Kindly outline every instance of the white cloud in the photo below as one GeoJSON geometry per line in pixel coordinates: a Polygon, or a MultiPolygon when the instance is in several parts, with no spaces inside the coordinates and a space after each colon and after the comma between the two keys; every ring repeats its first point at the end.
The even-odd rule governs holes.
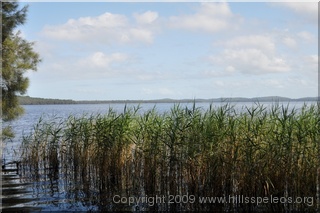
{"type": "Polygon", "coordinates": [[[274,72],[282,72],[289,71],[289,67],[286,63],[284,59],[278,57],[272,56],[268,56],[266,53],[259,49],[247,48],[248,49],[234,50],[230,49],[226,49],[223,53],[223,60],[228,64],[232,64],[235,68],[244,73],[259,74],[274,72]]]}
{"type": "Polygon", "coordinates": [[[92,52],[83,56],[57,57],[46,61],[46,63],[41,72],[51,76],[50,79],[61,79],[62,76],[65,79],[76,80],[87,79],[85,80],[112,79],[125,79],[133,84],[148,83],[155,83],[164,80],[173,79],[174,75],[170,72],[167,71],[147,69],[139,66],[144,62],[136,58],[136,56],[120,52],[108,53],[101,51],[95,51],[97,52],[92,52]]]}
{"type": "MultiPolygon", "coordinates": [[[[209,59],[214,66],[219,66],[223,67],[223,72],[219,71],[212,72],[206,74],[216,75],[220,76],[223,74],[228,75],[236,72],[236,71],[247,74],[258,74],[273,73],[286,72],[290,70],[290,67],[283,56],[278,55],[276,49],[276,44],[272,36],[262,35],[250,35],[246,36],[239,36],[226,41],[220,42],[216,44],[222,45],[226,48],[218,54],[210,56],[209,59]]],[[[292,41],[288,41],[289,45],[293,45],[292,41]]]]}
{"type": "Polygon", "coordinates": [[[301,50],[305,50],[313,46],[313,45],[317,45],[316,43],[317,41],[314,34],[308,31],[298,31],[296,30],[300,28],[294,29],[295,28],[290,29],[278,29],[273,31],[271,35],[272,36],[276,46],[279,47],[283,45],[286,47],[292,49],[287,51],[292,51],[293,48],[296,51],[301,50]]]}
{"type": "Polygon", "coordinates": [[[169,20],[169,25],[174,28],[176,28],[196,31],[199,30],[214,33],[219,31],[228,29],[234,26],[236,21],[235,16],[231,11],[227,3],[202,3],[198,9],[196,13],[189,15],[171,16],[169,20]]]}
{"type": "Polygon", "coordinates": [[[130,23],[127,17],[119,14],[105,13],[99,16],[93,17],[82,17],[78,19],[72,19],[68,20],[65,24],[52,26],[45,26],[42,32],[42,34],[50,38],[69,41],[82,42],[111,43],[116,42],[123,43],[134,42],[151,43],[153,40],[153,32],[152,28],[145,25],[147,23],[152,23],[157,17],[157,13],[149,11],[142,14],[136,14],[134,15],[137,21],[137,24],[130,23]]]}
{"type": "Polygon", "coordinates": [[[41,58],[45,58],[43,59],[46,60],[49,58],[53,58],[55,55],[56,50],[57,46],[54,45],[54,44],[46,42],[44,42],[40,40],[40,41],[35,42],[34,49],[35,51],[39,53],[41,58]]]}
{"type": "Polygon", "coordinates": [[[304,61],[303,59],[304,65],[304,69],[306,69],[314,73],[317,73],[318,71],[318,57],[319,59],[318,55],[311,55],[304,57],[304,61]]]}
{"type": "Polygon", "coordinates": [[[318,55],[311,55],[307,58],[315,65],[319,64],[318,63],[318,55]]]}
{"type": "Polygon", "coordinates": [[[96,68],[96,67],[103,68],[108,68],[112,63],[123,62],[127,60],[128,58],[129,57],[125,54],[121,53],[114,53],[110,55],[107,55],[102,52],[96,52],[87,58],[83,60],[81,60],[81,65],[85,67],[89,67],[96,68]]]}
{"type": "Polygon", "coordinates": [[[101,52],[94,52],[81,57],[75,56],[71,56],[65,57],[62,55],[52,58],[46,58],[46,63],[41,64],[38,76],[46,79],[50,79],[50,81],[58,81],[62,79],[75,80],[95,80],[107,78],[118,78],[122,76],[128,76],[132,74],[128,66],[131,62],[131,57],[126,54],[117,52],[108,54],[101,52]]]}
{"type": "Polygon", "coordinates": [[[283,39],[283,43],[287,46],[291,48],[295,48],[297,45],[297,43],[295,39],[291,37],[284,37],[283,39]]]}
{"type": "MultiPolygon", "coordinates": [[[[89,17],[66,20],[63,24],[47,26],[42,30],[42,39],[36,47],[44,58],[44,63],[40,64],[41,71],[35,74],[42,76],[41,82],[60,82],[62,78],[70,85],[82,80],[89,81],[92,85],[78,93],[96,93],[90,87],[97,87],[95,82],[101,81],[104,86],[114,82],[113,96],[119,98],[122,90],[128,90],[132,97],[169,97],[178,97],[180,89],[183,98],[193,96],[224,96],[237,95],[241,96],[254,95],[260,91],[264,94],[278,94],[278,91],[285,91],[289,95],[298,84],[300,89],[311,82],[316,85],[318,65],[318,55],[314,55],[317,39],[314,26],[295,25],[296,21],[274,23],[265,16],[250,18],[256,14],[243,13],[245,20],[235,13],[239,8],[235,7],[232,11],[227,3],[202,3],[192,12],[181,13],[185,8],[174,8],[171,12],[176,12],[172,17],[159,17],[168,13],[159,10],[159,13],[147,9],[142,12],[131,11],[128,15],[122,14],[106,13],[89,17]],[[156,40],[155,45],[139,46],[134,44],[152,44],[158,32],[162,32],[160,38],[156,40]],[[190,31],[201,32],[201,35],[190,34],[190,31]],[[204,63],[204,59],[209,59],[209,63],[204,63]],[[214,46],[209,46],[214,42],[214,46]]],[[[295,16],[302,20],[301,16],[310,18],[307,13],[295,11],[301,15],[295,16]]],[[[285,12],[283,17],[292,18],[292,13],[285,12]]],[[[304,94],[309,94],[309,90],[303,89],[304,94]]],[[[126,97],[127,93],[122,96],[126,97]]]]}
{"type": "Polygon", "coordinates": [[[153,42],[153,32],[149,31],[151,30],[140,28],[132,28],[134,29],[130,29],[129,34],[130,36],[126,38],[129,38],[129,41],[138,41],[142,42],[151,43],[153,42]],[[130,38],[131,35],[131,40],[130,38]]]}
{"type": "Polygon", "coordinates": [[[232,66],[227,66],[225,70],[227,71],[225,72],[231,73],[235,72],[235,68],[232,66]]]}
{"type": "Polygon", "coordinates": [[[282,2],[280,3],[274,3],[274,5],[280,5],[285,7],[291,10],[305,19],[305,20],[314,24],[317,24],[318,22],[318,3],[316,2],[282,2]]]}
{"type": "Polygon", "coordinates": [[[158,14],[157,12],[147,11],[147,12],[140,14],[136,13],[133,15],[136,20],[137,23],[142,24],[151,24],[158,18],[158,14]]]}
{"type": "Polygon", "coordinates": [[[261,80],[261,84],[265,86],[267,88],[281,89],[292,88],[300,90],[303,88],[303,89],[310,88],[314,88],[314,83],[307,79],[301,78],[301,76],[288,76],[288,77],[281,79],[269,78],[271,79],[265,79],[261,80]]]}
{"type": "Polygon", "coordinates": [[[312,33],[311,33],[307,31],[302,31],[298,33],[297,36],[302,39],[304,40],[302,41],[311,42],[312,42],[316,40],[315,34],[314,36],[312,33]]]}
{"type": "Polygon", "coordinates": [[[272,37],[264,35],[250,35],[246,36],[239,36],[227,41],[221,43],[226,47],[231,48],[256,48],[265,51],[270,52],[270,53],[275,51],[275,45],[273,40],[272,37]]]}

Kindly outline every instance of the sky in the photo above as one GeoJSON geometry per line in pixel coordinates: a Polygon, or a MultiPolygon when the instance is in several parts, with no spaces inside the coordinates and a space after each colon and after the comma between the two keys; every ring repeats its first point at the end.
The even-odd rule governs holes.
{"type": "Polygon", "coordinates": [[[310,97],[318,97],[318,2],[305,3],[245,2],[168,2],[164,3],[148,2],[89,2],[28,2],[20,5],[29,4],[27,23],[17,29],[26,40],[34,42],[34,50],[40,54],[42,60],[36,72],[30,71],[25,74],[31,80],[27,95],[34,97],[82,100],[144,100],[168,98],[179,99],[234,97],[282,96],[291,98],[310,97]]]}

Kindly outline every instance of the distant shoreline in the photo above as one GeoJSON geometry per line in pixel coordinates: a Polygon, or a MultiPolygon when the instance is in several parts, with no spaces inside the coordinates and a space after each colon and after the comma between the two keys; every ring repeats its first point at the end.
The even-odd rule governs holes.
{"type": "Polygon", "coordinates": [[[307,97],[295,99],[277,96],[260,97],[250,98],[234,97],[236,98],[223,98],[201,99],[166,99],[144,100],[87,100],[77,101],[69,99],[57,99],[37,98],[26,96],[20,96],[18,97],[20,105],[41,105],[64,104],[113,104],[136,103],[191,103],[196,102],[196,103],[231,102],[310,102],[314,102],[319,101],[319,97],[307,97]]]}

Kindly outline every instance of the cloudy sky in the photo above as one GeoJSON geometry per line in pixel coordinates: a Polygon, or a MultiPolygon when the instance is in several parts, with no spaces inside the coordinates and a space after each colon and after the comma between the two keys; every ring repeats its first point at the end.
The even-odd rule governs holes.
{"type": "Polygon", "coordinates": [[[35,50],[40,53],[42,60],[37,72],[29,72],[30,86],[27,95],[34,97],[82,100],[157,99],[164,98],[208,98],[231,97],[283,96],[295,98],[318,95],[318,3],[250,3],[246,2],[202,3],[119,3],[101,2],[97,3],[33,2],[29,4],[28,22],[24,26],[19,28],[21,35],[30,41],[35,41],[35,50]]]}

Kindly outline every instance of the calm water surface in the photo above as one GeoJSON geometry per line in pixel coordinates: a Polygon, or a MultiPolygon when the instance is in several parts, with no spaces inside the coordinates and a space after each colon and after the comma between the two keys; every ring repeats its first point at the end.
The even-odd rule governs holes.
{"type": "MultiPolygon", "coordinates": [[[[36,182],[27,182],[26,174],[22,174],[16,169],[15,164],[8,164],[2,174],[2,185],[3,189],[2,194],[2,210],[22,210],[27,212],[31,212],[43,210],[48,210],[52,211],[59,210],[70,210],[74,211],[85,210],[97,210],[95,206],[79,198],[69,197],[64,188],[66,183],[62,180],[65,179],[57,174],[52,174],[52,171],[48,171],[47,176],[41,178],[36,182]]],[[[22,135],[30,133],[35,125],[41,117],[45,120],[49,120],[53,118],[67,118],[69,115],[80,116],[85,114],[88,115],[100,113],[107,113],[110,107],[119,113],[124,112],[125,104],[82,104],[77,105],[24,105],[25,113],[21,118],[10,123],[14,130],[16,137],[10,141],[4,143],[2,158],[8,163],[19,160],[19,149],[22,139],[22,135]]],[[[140,105],[141,109],[138,111],[141,113],[148,111],[155,107],[161,113],[168,111],[175,105],[172,103],[146,103],[140,105]]],[[[236,109],[241,111],[245,106],[250,107],[255,103],[231,103],[236,109]]],[[[304,102],[290,102],[289,107],[298,109],[303,106],[304,102]]],[[[211,103],[197,103],[196,106],[205,109],[209,107],[211,103]]],[[[185,107],[192,107],[193,103],[181,103],[180,106],[185,107]]],[[[269,109],[272,103],[267,102],[262,104],[269,109]]],[[[127,104],[127,107],[137,107],[139,104],[127,104]]],[[[214,103],[213,106],[220,106],[226,103],[214,103]]],[[[305,103],[309,105],[316,102],[307,102],[305,103]]],[[[280,104],[286,105],[289,103],[281,103],[280,104]]]]}
{"type": "MultiPolygon", "coordinates": [[[[107,113],[110,108],[111,108],[120,113],[124,111],[125,105],[127,108],[140,107],[139,113],[142,113],[152,109],[155,107],[159,113],[163,113],[170,110],[175,104],[171,103],[145,103],[140,105],[138,104],[89,104],[63,105],[24,105],[25,113],[20,119],[11,122],[10,125],[12,126],[16,136],[15,138],[5,144],[3,151],[4,158],[11,161],[19,157],[19,151],[18,149],[22,139],[22,135],[30,133],[32,131],[33,127],[39,120],[41,118],[45,120],[49,120],[53,118],[60,118],[64,119],[71,115],[78,116],[84,115],[84,114],[88,115],[100,113],[107,113]]],[[[242,111],[244,107],[250,107],[256,104],[255,103],[247,102],[239,102],[237,103],[231,103],[231,105],[234,105],[236,110],[242,111]]],[[[280,105],[289,105],[290,109],[294,107],[297,109],[301,108],[304,104],[304,102],[284,102],[280,105]]],[[[206,109],[210,106],[210,103],[197,103],[196,106],[201,108],[206,109]]],[[[193,105],[193,103],[180,103],[180,107],[187,107],[191,108],[193,105]]],[[[270,102],[261,103],[268,108],[274,104],[270,102]]],[[[227,104],[225,103],[214,103],[213,106],[216,107],[227,104]]],[[[316,102],[307,102],[305,103],[309,105],[316,102]]]]}

